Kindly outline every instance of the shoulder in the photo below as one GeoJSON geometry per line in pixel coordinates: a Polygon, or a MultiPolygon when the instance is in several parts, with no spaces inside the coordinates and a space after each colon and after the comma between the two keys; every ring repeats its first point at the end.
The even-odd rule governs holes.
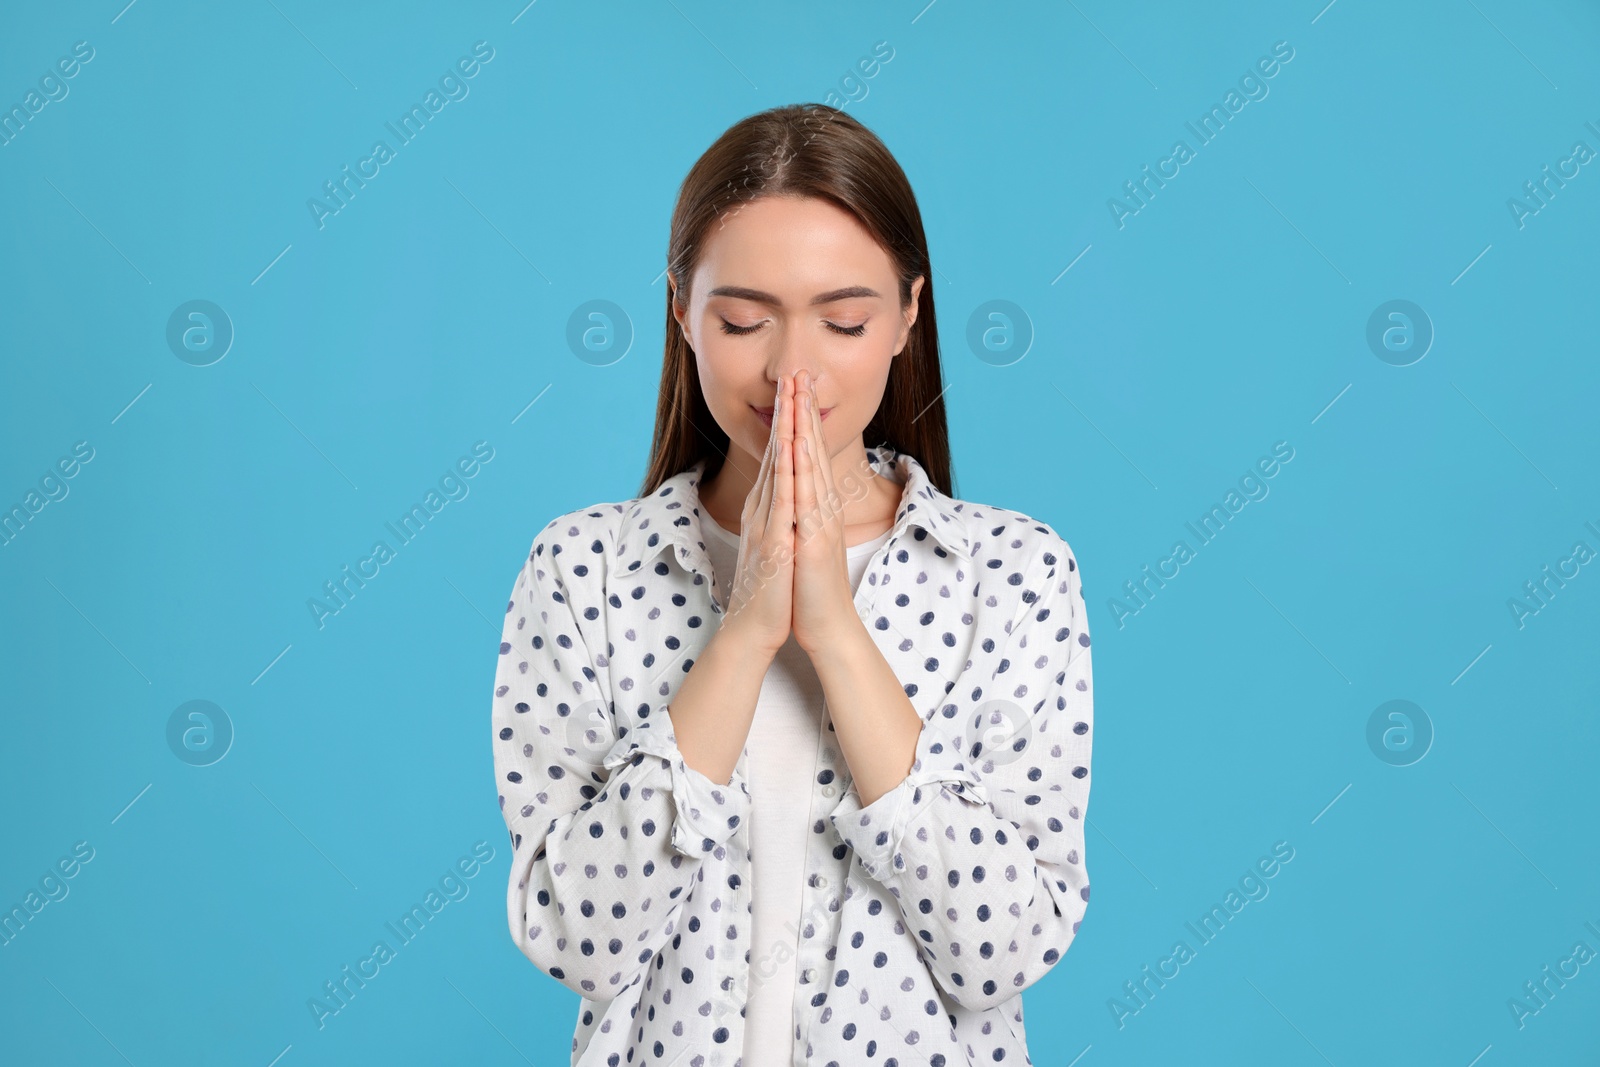
{"type": "Polygon", "coordinates": [[[537,580],[564,588],[573,583],[590,584],[603,589],[609,561],[614,553],[619,530],[629,509],[636,501],[600,502],[557,515],[535,533],[525,561],[537,580]]]}
{"type": "Polygon", "coordinates": [[[1035,587],[1053,577],[1077,573],[1077,558],[1069,542],[1049,523],[1022,511],[969,500],[952,500],[948,512],[970,544],[972,560],[982,568],[1020,575],[1022,584],[1035,587]]]}
{"type": "Polygon", "coordinates": [[[1077,556],[1069,542],[1048,522],[1016,509],[958,500],[952,513],[961,517],[972,548],[971,559],[979,584],[980,604],[992,606],[993,611],[985,625],[993,627],[993,638],[1010,649],[1053,648],[1077,638],[1066,651],[1069,657],[1088,645],[1087,614],[1077,556]]]}
{"type": "Polygon", "coordinates": [[[558,515],[547,522],[535,535],[529,557],[548,554],[552,556],[579,549],[594,551],[595,541],[605,548],[615,543],[617,531],[627,511],[636,501],[598,503],[558,515]]]}

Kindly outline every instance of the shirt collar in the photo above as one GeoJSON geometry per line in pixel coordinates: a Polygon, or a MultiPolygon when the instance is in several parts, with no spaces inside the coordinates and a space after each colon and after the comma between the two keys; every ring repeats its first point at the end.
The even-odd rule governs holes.
{"type": "MultiPolygon", "coordinates": [[[[705,557],[704,540],[700,524],[698,484],[708,461],[702,459],[686,470],[666,479],[654,493],[625,504],[624,515],[613,555],[618,569],[613,573],[627,574],[639,569],[667,547],[673,547],[685,563],[705,557]]],[[[972,550],[961,515],[964,504],[935,487],[917,459],[886,444],[866,449],[866,456],[875,473],[886,471],[903,485],[901,502],[891,533],[891,541],[907,526],[919,526],[949,551],[966,559],[972,550]]]]}

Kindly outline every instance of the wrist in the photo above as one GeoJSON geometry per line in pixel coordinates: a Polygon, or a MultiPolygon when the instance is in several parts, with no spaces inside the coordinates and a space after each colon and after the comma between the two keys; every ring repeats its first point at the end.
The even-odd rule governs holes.
{"type": "Polygon", "coordinates": [[[760,638],[734,619],[730,618],[723,622],[711,639],[711,643],[718,643],[719,648],[725,648],[742,661],[758,663],[765,667],[775,659],[782,644],[774,645],[767,639],[760,638]]]}
{"type": "Polygon", "coordinates": [[[839,660],[868,649],[877,650],[864,622],[852,611],[847,615],[841,616],[838,621],[824,628],[820,636],[812,640],[804,641],[796,640],[811,659],[839,660]]]}

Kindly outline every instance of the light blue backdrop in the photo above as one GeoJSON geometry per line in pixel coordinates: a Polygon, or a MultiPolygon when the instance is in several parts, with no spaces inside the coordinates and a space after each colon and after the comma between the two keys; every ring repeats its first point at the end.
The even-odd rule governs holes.
{"type": "Polygon", "coordinates": [[[699,153],[734,120],[780,102],[835,101],[876,130],[909,172],[931,234],[958,496],[1034,513],[1069,539],[1083,567],[1097,651],[1097,732],[1088,857],[1095,893],[1079,939],[1024,1003],[1037,1064],[1577,1064],[1600,1049],[1600,864],[1596,846],[1598,563],[1596,240],[1600,222],[1600,12],[1581,1],[1178,5],[902,3],[772,8],[706,3],[217,4],[112,1],[8,7],[0,19],[3,409],[4,841],[0,907],[25,909],[0,948],[0,1062],[95,1064],[565,1063],[578,999],[520,956],[502,913],[509,853],[490,763],[489,706],[502,608],[533,534],[560,511],[635,496],[646,460],[664,323],[664,240],[678,182],[699,153]],[[309,1004],[382,939],[395,957],[321,1024],[309,1004]],[[307,607],[382,538],[395,552],[336,613],[307,607]],[[612,302],[610,348],[569,344],[573,315],[612,302]],[[392,150],[340,206],[323,191],[383,139],[392,150]],[[408,144],[386,128],[433,89],[439,109],[408,144]],[[438,914],[407,944],[387,926],[433,892],[438,914]],[[388,529],[433,489],[436,514],[407,544],[388,529]],[[1217,904],[1230,916],[1208,943],[1189,928],[1217,904]],[[1293,856],[1267,879],[1247,877],[1274,848],[1293,856]]]}

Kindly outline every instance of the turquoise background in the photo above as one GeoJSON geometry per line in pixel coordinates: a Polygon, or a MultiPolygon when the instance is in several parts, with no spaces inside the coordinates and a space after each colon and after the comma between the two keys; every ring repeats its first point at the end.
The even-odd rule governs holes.
{"type": "Polygon", "coordinates": [[[1094,903],[1070,952],[1024,999],[1036,1064],[1580,1064],[1600,1055],[1600,962],[1589,961],[1519,1026],[1509,1002],[1582,943],[1600,953],[1596,778],[1600,564],[1581,566],[1520,626],[1509,603],[1581,543],[1600,550],[1595,299],[1600,162],[1588,162],[1520,225],[1508,203],[1581,142],[1600,151],[1600,12],[1593,3],[1067,4],[595,4],[110,3],[8,6],[0,16],[0,106],[17,105],[79,40],[95,54],[0,152],[1,508],[19,506],[78,441],[94,451],[0,550],[5,615],[0,909],[18,906],[80,841],[93,855],[0,951],[0,1062],[94,1064],[566,1063],[578,998],[532,967],[511,942],[502,905],[510,854],[492,777],[489,711],[501,611],[532,536],[557,513],[638,493],[658,387],[668,215],[686,169],[731,122],[776,103],[835,101],[880,134],[911,176],[931,239],[958,496],[1033,513],[1070,540],[1083,569],[1096,645],[1097,732],[1088,852],[1094,903]],[[480,40],[494,58],[323,227],[306,206],[480,40]],[[306,605],[481,442],[493,452],[420,533],[320,628],[306,605]],[[321,1028],[307,1004],[443,879],[448,905],[321,1028]],[[1203,546],[1188,529],[1281,441],[1293,453],[1216,538],[1203,546]],[[1187,930],[1281,841],[1294,854],[1208,945],[1187,930]],[[1187,130],[1282,40],[1294,52],[1209,145],[1187,130]],[[1392,299],[1415,303],[1434,335],[1425,355],[1368,344],[1368,319],[1392,299]],[[168,345],[168,320],[193,299],[220,306],[235,336],[218,354],[168,345]],[[1107,203],[1182,137],[1195,156],[1119,228],[1107,203]],[[608,350],[569,346],[568,320],[594,299],[623,309],[608,350]],[[1111,605],[1182,538],[1194,553],[1132,616],[1111,605]],[[1195,955],[1142,1004],[1123,990],[1183,938],[1195,955]],[[1369,744],[1372,716],[1393,699],[1420,709],[1369,744]],[[868,79],[851,72],[883,40],[894,52],[868,79]]]}

